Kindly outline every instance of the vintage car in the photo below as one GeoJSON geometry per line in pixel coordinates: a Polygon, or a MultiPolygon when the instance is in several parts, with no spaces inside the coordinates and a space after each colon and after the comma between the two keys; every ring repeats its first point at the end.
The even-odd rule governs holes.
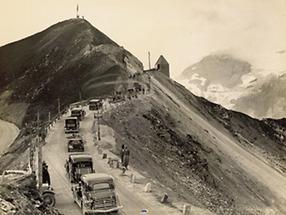
{"type": "Polygon", "coordinates": [[[69,138],[67,142],[67,146],[68,152],[84,152],[84,142],[82,138],[80,137],[76,137],[74,138],[69,138]]]}
{"type": "Polygon", "coordinates": [[[72,187],[73,197],[75,202],[81,207],[83,215],[108,214],[117,214],[122,207],[119,202],[118,196],[115,191],[115,187],[113,177],[109,175],[101,173],[93,173],[87,174],[81,176],[80,182],[76,185],[72,187]]]}
{"type": "Polygon", "coordinates": [[[68,160],[66,160],[66,162],[65,166],[67,174],[72,184],[73,183],[77,183],[82,175],[85,174],[92,173],[94,172],[93,167],[93,162],[92,157],[90,154],[84,153],[78,153],[76,154],[74,153],[69,155],[68,160]]]}
{"type": "Polygon", "coordinates": [[[101,109],[103,105],[102,100],[98,99],[93,99],[89,101],[89,110],[94,111],[92,110],[97,110],[101,109]]]}
{"type": "Polygon", "coordinates": [[[85,116],[85,112],[83,108],[81,107],[77,107],[72,109],[71,110],[71,117],[77,117],[79,121],[80,120],[81,121],[85,116]]]}
{"type": "Polygon", "coordinates": [[[79,131],[79,121],[77,117],[69,117],[65,119],[65,125],[64,130],[65,128],[65,133],[78,133],[79,131]]]}

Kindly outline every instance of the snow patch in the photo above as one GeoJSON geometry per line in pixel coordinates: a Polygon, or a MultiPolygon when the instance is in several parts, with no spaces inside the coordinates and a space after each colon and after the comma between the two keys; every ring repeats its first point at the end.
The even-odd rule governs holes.
{"type": "Polygon", "coordinates": [[[200,76],[199,74],[196,73],[192,74],[192,75],[190,79],[190,81],[199,81],[201,86],[205,86],[205,84],[207,80],[206,78],[200,76]]]}

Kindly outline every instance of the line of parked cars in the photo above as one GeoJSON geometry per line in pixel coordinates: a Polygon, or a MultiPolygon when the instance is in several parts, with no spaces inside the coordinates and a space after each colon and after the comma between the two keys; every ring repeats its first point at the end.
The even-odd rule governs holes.
{"type": "Polygon", "coordinates": [[[79,110],[81,108],[71,109],[71,116],[66,119],[65,128],[65,133],[74,133],[69,137],[67,139],[67,151],[73,153],[70,153],[67,160],[66,159],[65,167],[68,178],[72,186],[71,190],[72,190],[74,201],[81,209],[83,215],[110,214],[117,214],[122,207],[119,202],[118,196],[115,190],[114,180],[112,176],[102,173],[96,173],[94,169],[93,160],[92,156],[88,153],[83,152],[85,151],[84,144],[85,142],[82,137],[79,133],[79,121],[84,118],[85,112],[79,110]],[[73,129],[68,130],[69,123],[73,125],[73,129]],[[71,123],[70,122],[71,117],[74,121],[75,122],[71,123]],[[67,131],[73,131],[71,132],[66,132],[67,131]],[[79,114],[80,111],[82,115],[79,114]]]}

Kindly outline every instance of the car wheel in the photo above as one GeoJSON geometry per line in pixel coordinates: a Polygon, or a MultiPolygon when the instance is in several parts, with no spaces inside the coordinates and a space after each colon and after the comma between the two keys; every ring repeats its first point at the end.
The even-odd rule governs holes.
{"type": "Polygon", "coordinates": [[[43,201],[45,205],[47,205],[51,207],[55,206],[56,200],[54,194],[50,193],[43,193],[42,196],[43,201]]]}

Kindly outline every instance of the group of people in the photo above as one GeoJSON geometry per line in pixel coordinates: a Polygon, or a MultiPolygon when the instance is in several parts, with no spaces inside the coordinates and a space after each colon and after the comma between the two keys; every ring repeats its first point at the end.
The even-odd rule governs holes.
{"type": "Polygon", "coordinates": [[[125,171],[124,172],[128,169],[130,155],[130,151],[127,146],[123,144],[121,150],[121,162],[123,167],[125,171]]]}

